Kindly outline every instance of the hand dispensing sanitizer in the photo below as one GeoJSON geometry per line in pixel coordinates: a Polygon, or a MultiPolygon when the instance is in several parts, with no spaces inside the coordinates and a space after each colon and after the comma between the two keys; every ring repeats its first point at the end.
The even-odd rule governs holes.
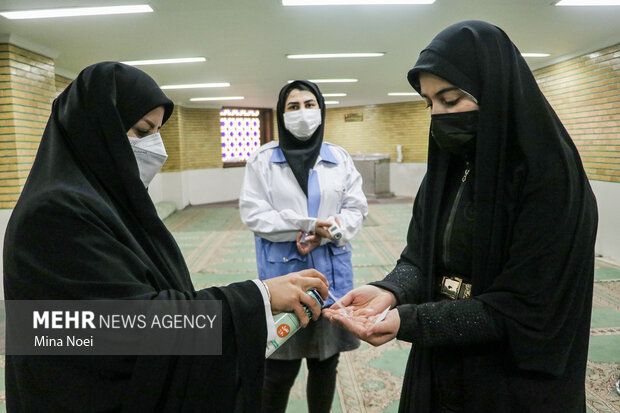
{"type": "MultiPolygon", "coordinates": [[[[266,352],[266,358],[267,358],[280,347],[301,328],[301,323],[295,314],[291,312],[288,312],[279,314],[274,317],[277,338],[267,343],[266,352]]],[[[318,302],[320,307],[323,307],[324,302],[319,293],[315,290],[310,290],[305,292],[312,297],[318,302]]],[[[312,315],[311,311],[305,306],[303,306],[309,319],[311,319],[312,315]]]]}

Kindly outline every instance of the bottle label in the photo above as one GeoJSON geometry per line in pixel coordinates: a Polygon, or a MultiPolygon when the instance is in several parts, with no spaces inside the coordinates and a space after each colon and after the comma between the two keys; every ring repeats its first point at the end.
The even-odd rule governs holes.
{"type": "MultiPolygon", "coordinates": [[[[285,313],[278,314],[274,320],[277,334],[277,338],[267,343],[266,352],[266,358],[270,356],[277,349],[302,327],[295,313],[285,313]]],[[[317,301],[322,308],[324,302],[316,290],[310,290],[306,292],[317,301]]],[[[311,318],[311,313],[309,309],[304,306],[304,308],[309,318],[311,318]]]]}
{"type": "Polygon", "coordinates": [[[282,338],[286,337],[289,333],[291,329],[290,328],[287,324],[281,324],[277,329],[277,335],[282,338]]]}

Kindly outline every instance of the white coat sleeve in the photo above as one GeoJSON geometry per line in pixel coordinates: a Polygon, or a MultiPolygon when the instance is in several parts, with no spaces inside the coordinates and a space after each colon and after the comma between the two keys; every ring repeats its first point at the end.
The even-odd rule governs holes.
{"type": "Polygon", "coordinates": [[[273,208],[269,200],[270,199],[264,176],[264,171],[261,171],[256,158],[251,158],[246,165],[245,175],[239,202],[240,217],[243,223],[258,236],[273,242],[280,242],[295,241],[300,230],[309,233],[313,233],[317,219],[304,216],[290,209],[278,211],[273,208]]]}
{"type": "MultiPolygon", "coordinates": [[[[342,202],[340,210],[336,216],[340,223],[340,227],[342,234],[342,238],[334,243],[337,245],[343,245],[352,240],[362,227],[364,220],[368,213],[368,207],[367,200],[362,190],[362,177],[355,167],[352,158],[347,153],[345,162],[346,168],[346,190],[343,196],[342,202]]],[[[327,221],[335,222],[334,217],[329,217],[327,221]]]]}

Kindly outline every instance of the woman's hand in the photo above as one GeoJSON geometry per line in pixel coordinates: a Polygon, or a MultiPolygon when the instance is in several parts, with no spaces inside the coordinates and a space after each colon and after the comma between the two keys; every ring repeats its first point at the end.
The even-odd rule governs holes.
{"type": "Polygon", "coordinates": [[[317,219],[315,225],[315,234],[325,238],[332,239],[333,239],[331,235],[328,230],[333,224],[328,221],[320,220],[317,219]]]}
{"type": "Polygon", "coordinates": [[[311,252],[312,250],[321,245],[322,238],[326,238],[333,239],[328,229],[332,225],[329,221],[317,220],[315,226],[315,230],[314,234],[306,234],[306,235],[302,242],[302,237],[304,236],[304,232],[300,231],[297,238],[297,249],[301,255],[305,255],[311,252]]]}
{"type": "Polygon", "coordinates": [[[306,255],[321,244],[322,238],[321,236],[314,234],[307,234],[302,243],[302,238],[305,232],[300,231],[297,238],[297,246],[298,252],[302,255],[306,255]]]}
{"type": "Polygon", "coordinates": [[[397,309],[392,309],[387,314],[386,318],[381,321],[377,320],[377,316],[349,315],[345,312],[335,311],[329,319],[332,322],[350,331],[362,340],[374,346],[379,346],[395,338],[400,327],[400,317],[397,309]]]}
{"type": "Polygon", "coordinates": [[[388,308],[396,304],[396,297],[390,292],[375,286],[365,285],[351,291],[329,308],[323,310],[323,314],[332,322],[350,331],[363,340],[373,345],[377,346],[393,339],[396,335],[400,326],[400,319],[396,310],[389,311],[384,321],[378,321],[379,314],[388,308]]]}
{"type": "Polygon", "coordinates": [[[378,287],[369,285],[364,285],[349,292],[328,309],[324,309],[324,314],[329,318],[335,310],[345,309],[353,315],[358,316],[373,316],[379,314],[387,308],[396,305],[396,300],[395,295],[388,291],[378,287]]]}
{"type": "Polygon", "coordinates": [[[263,281],[269,289],[271,296],[271,304],[272,314],[276,314],[282,312],[294,312],[304,328],[309,321],[306,313],[302,305],[303,303],[312,313],[312,319],[317,320],[321,313],[321,308],[316,300],[305,292],[313,289],[317,290],[323,299],[327,301],[328,293],[328,283],[326,278],[319,272],[313,269],[309,269],[269,279],[263,281]]]}

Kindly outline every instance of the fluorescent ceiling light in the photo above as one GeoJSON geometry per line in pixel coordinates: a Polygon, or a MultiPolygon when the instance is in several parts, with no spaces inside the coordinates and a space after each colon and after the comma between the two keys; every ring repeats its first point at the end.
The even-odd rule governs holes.
{"type": "Polygon", "coordinates": [[[341,102],[337,101],[334,100],[332,101],[327,100],[329,101],[325,101],[325,104],[331,105],[332,104],[338,104],[341,102]]]}
{"type": "Polygon", "coordinates": [[[196,98],[192,98],[189,100],[193,102],[206,101],[210,101],[231,100],[242,100],[245,98],[242,96],[232,96],[228,97],[206,97],[196,98]]]}
{"type": "Polygon", "coordinates": [[[0,15],[8,19],[25,19],[48,18],[65,17],[84,16],[103,15],[120,14],[139,13],[154,12],[150,5],[144,5],[129,5],[119,6],[97,7],[69,8],[44,9],[34,10],[14,11],[0,12],[0,15]]]}
{"type": "Polygon", "coordinates": [[[358,79],[312,79],[311,82],[316,83],[353,83],[358,82],[358,79]]]}
{"type": "Polygon", "coordinates": [[[378,52],[376,53],[347,53],[325,54],[290,54],[285,56],[289,59],[308,59],[331,58],[347,58],[370,57],[380,57],[386,54],[382,52],[378,52]]]}
{"type": "Polygon", "coordinates": [[[418,96],[419,94],[415,92],[392,92],[387,94],[390,96],[418,96]]]}
{"type": "Polygon", "coordinates": [[[143,65],[171,64],[182,63],[188,63],[205,62],[207,58],[203,57],[194,57],[190,58],[182,58],[160,59],[142,60],[130,61],[126,61],[120,62],[125,64],[134,66],[143,65]]]}
{"type": "Polygon", "coordinates": [[[332,5],[400,5],[423,4],[432,4],[436,0],[282,0],[283,6],[309,6],[332,5]]]}
{"type": "Polygon", "coordinates": [[[323,97],[344,97],[348,95],[345,93],[325,93],[324,92],[323,97]]]}
{"type": "Polygon", "coordinates": [[[210,83],[190,84],[168,85],[161,86],[160,89],[181,89],[204,88],[211,88],[226,87],[230,87],[230,83],[225,82],[221,83],[210,83]]]}
{"type": "Polygon", "coordinates": [[[547,53],[546,53],[522,53],[522,56],[525,57],[547,57],[551,55],[547,53]]]}
{"type": "MultiPolygon", "coordinates": [[[[310,82],[317,83],[353,83],[358,82],[358,79],[309,79],[310,82]]],[[[294,82],[294,80],[289,80],[288,83],[290,83],[294,82]]]]}
{"type": "Polygon", "coordinates": [[[562,0],[555,4],[557,6],[616,6],[620,5],[620,0],[562,0]]]}

